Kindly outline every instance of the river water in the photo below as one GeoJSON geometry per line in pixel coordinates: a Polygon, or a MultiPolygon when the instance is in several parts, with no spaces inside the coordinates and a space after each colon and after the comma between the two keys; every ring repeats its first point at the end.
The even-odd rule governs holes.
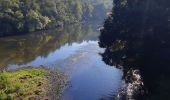
{"type": "Polygon", "coordinates": [[[60,70],[65,73],[68,77],[69,82],[65,89],[61,99],[64,100],[91,100],[108,99],[113,97],[117,95],[120,90],[122,86],[122,74],[123,74],[121,70],[107,65],[103,62],[100,53],[104,52],[104,50],[98,46],[98,37],[100,33],[94,25],[71,25],[66,28],[58,30],[59,29],[40,32],[17,36],[13,36],[2,38],[0,38],[0,63],[1,69],[16,70],[14,69],[25,68],[31,66],[35,67],[44,66],[48,67],[50,69],[56,69],[60,70]]]}

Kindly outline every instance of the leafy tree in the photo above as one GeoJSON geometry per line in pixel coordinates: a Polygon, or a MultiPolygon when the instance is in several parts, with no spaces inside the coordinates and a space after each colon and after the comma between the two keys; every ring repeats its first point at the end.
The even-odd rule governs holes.
{"type": "Polygon", "coordinates": [[[128,85],[135,83],[134,72],[140,74],[144,83],[144,87],[140,82],[140,86],[136,87],[135,93],[129,97],[127,96],[128,99],[147,100],[153,100],[170,99],[169,93],[170,87],[168,84],[170,83],[169,73],[170,69],[170,58],[169,54],[170,42],[169,40],[170,36],[170,23],[169,19],[170,15],[170,10],[166,10],[170,8],[170,2],[167,0],[136,0],[135,2],[131,0],[114,0],[114,5],[112,13],[109,17],[105,22],[104,27],[101,31],[99,46],[106,48],[105,52],[101,56],[103,57],[103,61],[107,64],[114,66],[118,68],[122,68],[124,73],[124,79],[128,85]]]}
{"type": "Polygon", "coordinates": [[[100,8],[107,9],[104,5],[107,0],[106,1],[100,0],[73,0],[75,1],[69,0],[21,0],[0,0],[0,27],[1,27],[0,31],[0,35],[14,34],[17,33],[26,32],[30,32],[38,30],[47,29],[51,27],[61,26],[62,25],[66,23],[72,23],[84,21],[88,19],[88,20],[92,20],[96,18],[101,17],[95,15],[98,10],[96,9],[100,8]]]}

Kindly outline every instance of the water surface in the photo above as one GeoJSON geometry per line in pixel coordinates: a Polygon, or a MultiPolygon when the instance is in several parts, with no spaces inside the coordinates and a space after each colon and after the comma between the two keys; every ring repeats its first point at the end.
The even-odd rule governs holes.
{"type": "Polygon", "coordinates": [[[102,61],[102,57],[98,54],[104,52],[104,50],[98,46],[98,37],[100,33],[96,28],[89,25],[83,25],[85,26],[77,25],[73,25],[60,30],[54,30],[41,32],[18,36],[8,37],[0,39],[0,64],[1,68],[5,68],[9,70],[14,70],[20,68],[24,68],[30,66],[37,67],[41,66],[45,66],[51,69],[59,69],[67,75],[69,79],[69,83],[65,90],[61,99],[64,100],[98,100],[103,98],[108,99],[115,95],[117,95],[122,85],[122,71],[114,67],[111,67],[107,65],[102,61]]]}

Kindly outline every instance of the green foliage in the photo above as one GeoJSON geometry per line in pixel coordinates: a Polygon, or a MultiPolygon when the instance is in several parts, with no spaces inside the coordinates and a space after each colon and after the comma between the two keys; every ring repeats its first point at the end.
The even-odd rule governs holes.
{"type": "Polygon", "coordinates": [[[47,29],[47,28],[62,25],[65,23],[72,23],[89,20],[93,18],[95,19],[99,17],[101,15],[97,14],[96,16],[96,12],[101,12],[101,9],[98,8],[100,8],[107,9],[106,5],[105,7],[106,1],[111,1],[109,0],[49,0],[21,0],[0,0],[0,27],[1,27],[0,31],[0,35],[4,35],[2,34],[17,32],[15,33],[22,32],[30,32],[38,30],[47,29]]]}
{"type": "Polygon", "coordinates": [[[47,71],[45,69],[41,68],[38,69],[34,68],[32,69],[28,69],[20,70],[13,72],[9,72],[3,71],[5,72],[0,73],[0,100],[10,100],[22,98],[23,99],[27,99],[32,96],[36,96],[37,94],[41,94],[45,92],[46,92],[45,89],[44,85],[47,83],[47,80],[45,76],[47,73],[47,71]],[[39,93],[36,92],[39,91],[39,93]]]}
{"type": "Polygon", "coordinates": [[[131,0],[114,0],[114,5],[112,13],[109,18],[105,22],[104,27],[101,31],[101,34],[99,38],[100,42],[99,41],[100,46],[106,48],[104,53],[101,54],[104,62],[109,65],[115,66],[122,69],[124,73],[124,80],[128,83],[132,84],[134,82],[133,71],[134,70],[138,71],[143,79],[144,87],[141,85],[137,91],[133,94],[131,99],[139,100],[165,100],[163,99],[170,100],[170,95],[167,93],[170,93],[170,85],[169,87],[170,81],[169,75],[170,69],[170,58],[169,53],[170,43],[169,38],[170,40],[170,24],[169,20],[170,16],[170,10],[170,2],[167,0],[148,0],[136,0],[135,2],[131,0]]]}
{"type": "Polygon", "coordinates": [[[41,11],[40,10],[40,3],[37,3],[37,0],[30,0],[32,1],[26,0],[0,0],[0,27],[2,27],[0,33],[4,33],[15,32],[26,31],[28,32],[42,29],[46,27],[46,25],[50,23],[51,22],[49,17],[42,15],[41,11]]]}

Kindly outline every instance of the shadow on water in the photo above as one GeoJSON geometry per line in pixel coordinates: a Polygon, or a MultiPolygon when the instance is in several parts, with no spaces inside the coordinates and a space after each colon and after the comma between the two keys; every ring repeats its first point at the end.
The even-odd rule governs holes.
{"type": "Polygon", "coordinates": [[[170,51],[169,53],[170,47],[170,20],[169,22],[170,14],[170,2],[167,0],[134,0],[136,1],[128,0],[114,0],[114,6],[112,11],[112,15],[105,21],[104,29],[101,30],[100,41],[99,43],[100,47],[106,48],[105,52],[101,54],[104,62],[109,65],[122,69],[124,73],[123,78],[126,82],[127,86],[124,93],[120,93],[124,99],[147,100],[170,100],[170,85],[169,87],[170,81],[170,51]]]}

